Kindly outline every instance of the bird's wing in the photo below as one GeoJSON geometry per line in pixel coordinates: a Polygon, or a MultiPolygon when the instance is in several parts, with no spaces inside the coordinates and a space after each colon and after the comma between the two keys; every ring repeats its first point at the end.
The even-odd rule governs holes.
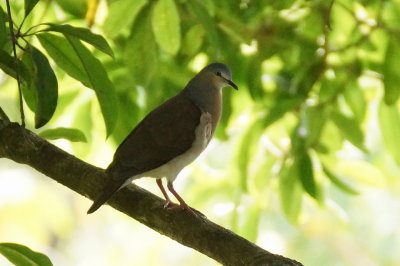
{"type": "Polygon", "coordinates": [[[145,117],[120,145],[115,153],[113,161],[108,168],[107,171],[112,173],[112,176],[117,179],[124,179],[156,168],[166,163],[189,149],[194,141],[195,137],[195,130],[200,122],[201,110],[188,98],[177,95],[162,104],[145,117]]]}

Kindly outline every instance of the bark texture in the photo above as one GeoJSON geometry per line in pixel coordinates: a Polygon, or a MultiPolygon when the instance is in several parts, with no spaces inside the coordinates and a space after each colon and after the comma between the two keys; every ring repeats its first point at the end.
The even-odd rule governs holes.
{"type": "MultiPolygon", "coordinates": [[[[109,205],[142,223],[150,228],[206,255],[224,265],[303,265],[296,261],[267,251],[226,229],[202,217],[196,217],[184,210],[167,210],[163,209],[164,200],[137,186],[133,185],[121,190],[110,199],[109,205]]],[[[105,182],[106,177],[104,170],[91,165],[67,153],[31,132],[15,123],[11,123],[5,120],[0,120],[0,158],[7,158],[22,164],[26,164],[80,194],[91,199],[99,192],[105,182]]]]}

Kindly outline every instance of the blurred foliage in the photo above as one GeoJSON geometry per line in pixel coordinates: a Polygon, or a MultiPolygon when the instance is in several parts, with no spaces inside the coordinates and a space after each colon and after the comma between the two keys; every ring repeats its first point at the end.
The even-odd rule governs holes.
{"type": "Polygon", "coordinates": [[[48,257],[41,253],[36,252],[32,250],[25,246],[13,243],[0,243],[0,253],[16,266],[24,266],[28,265],[37,266],[51,266],[53,265],[50,261],[48,257]]]}
{"type": "MultiPolygon", "coordinates": [[[[91,160],[90,151],[106,137],[116,146],[146,113],[166,99],[177,93],[196,72],[207,63],[219,61],[230,65],[239,91],[224,90],[223,115],[216,134],[221,143],[229,143],[229,152],[220,154],[225,160],[215,157],[207,163],[219,169],[221,178],[209,183],[193,178],[192,201],[207,205],[210,194],[234,204],[230,217],[230,227],[251,240],[257,240],[262,214],[272,208],[268,193],[278,194],[282,211],[290,223],[297,225],[306,211],[303,205],[313,198],[314,205],[324,208],[334,199],[336,190],[346,194],[345,199],[361,194],[370,187],[397,187],[400,174],[400,69],[397,65],[400,60],[400,0],[351,1],[347,0],[299,0],[295,1],[247,0],[218,1],[214,0],[123,0],[95,1],[60,0],[54,1],[15,1],[11,1],[14,29],[18,38],[18,62],[13,57],[9,35],[9,23],[5,1],[0,2],[0,67],[4,72],[0,94],[9,94],[11,101],[0,105],[13,120],[18,119],[15,80],[18,71],[22,84],[22,92],[27,108],[27,127],[44,128],[33,131],[51,139],[62,138],[86,143],[71,143],[72,150],[79,157],[91,160]]],[[[193,176],[215,175],[200,167],[193,176]]]]}

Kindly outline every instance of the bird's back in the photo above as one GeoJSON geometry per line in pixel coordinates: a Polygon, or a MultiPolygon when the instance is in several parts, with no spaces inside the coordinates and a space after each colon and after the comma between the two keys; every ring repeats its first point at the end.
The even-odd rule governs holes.
{"type": "Polygon", "coordinates": [[[125,139],[116,150],[113,161],[106,170],[114,179],[125,179],[148,171],[156,168],[166,163],[172,159],[183,153],[190,148],[195,138],[195,130],[199,123],[201,114],[200,110],[188,97],[179,97],[179,94],[165,102],[148,114],[125,139]]]}

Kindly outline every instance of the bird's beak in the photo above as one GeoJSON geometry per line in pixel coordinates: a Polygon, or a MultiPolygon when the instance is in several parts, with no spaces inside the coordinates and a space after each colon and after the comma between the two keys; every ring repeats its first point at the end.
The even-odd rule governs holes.
{"type": "Polygon", "coordinates": [[[228,84],[236,90],[238,90],[238,86],[232,81],[230,80],[226,80],[228,84]]]}

